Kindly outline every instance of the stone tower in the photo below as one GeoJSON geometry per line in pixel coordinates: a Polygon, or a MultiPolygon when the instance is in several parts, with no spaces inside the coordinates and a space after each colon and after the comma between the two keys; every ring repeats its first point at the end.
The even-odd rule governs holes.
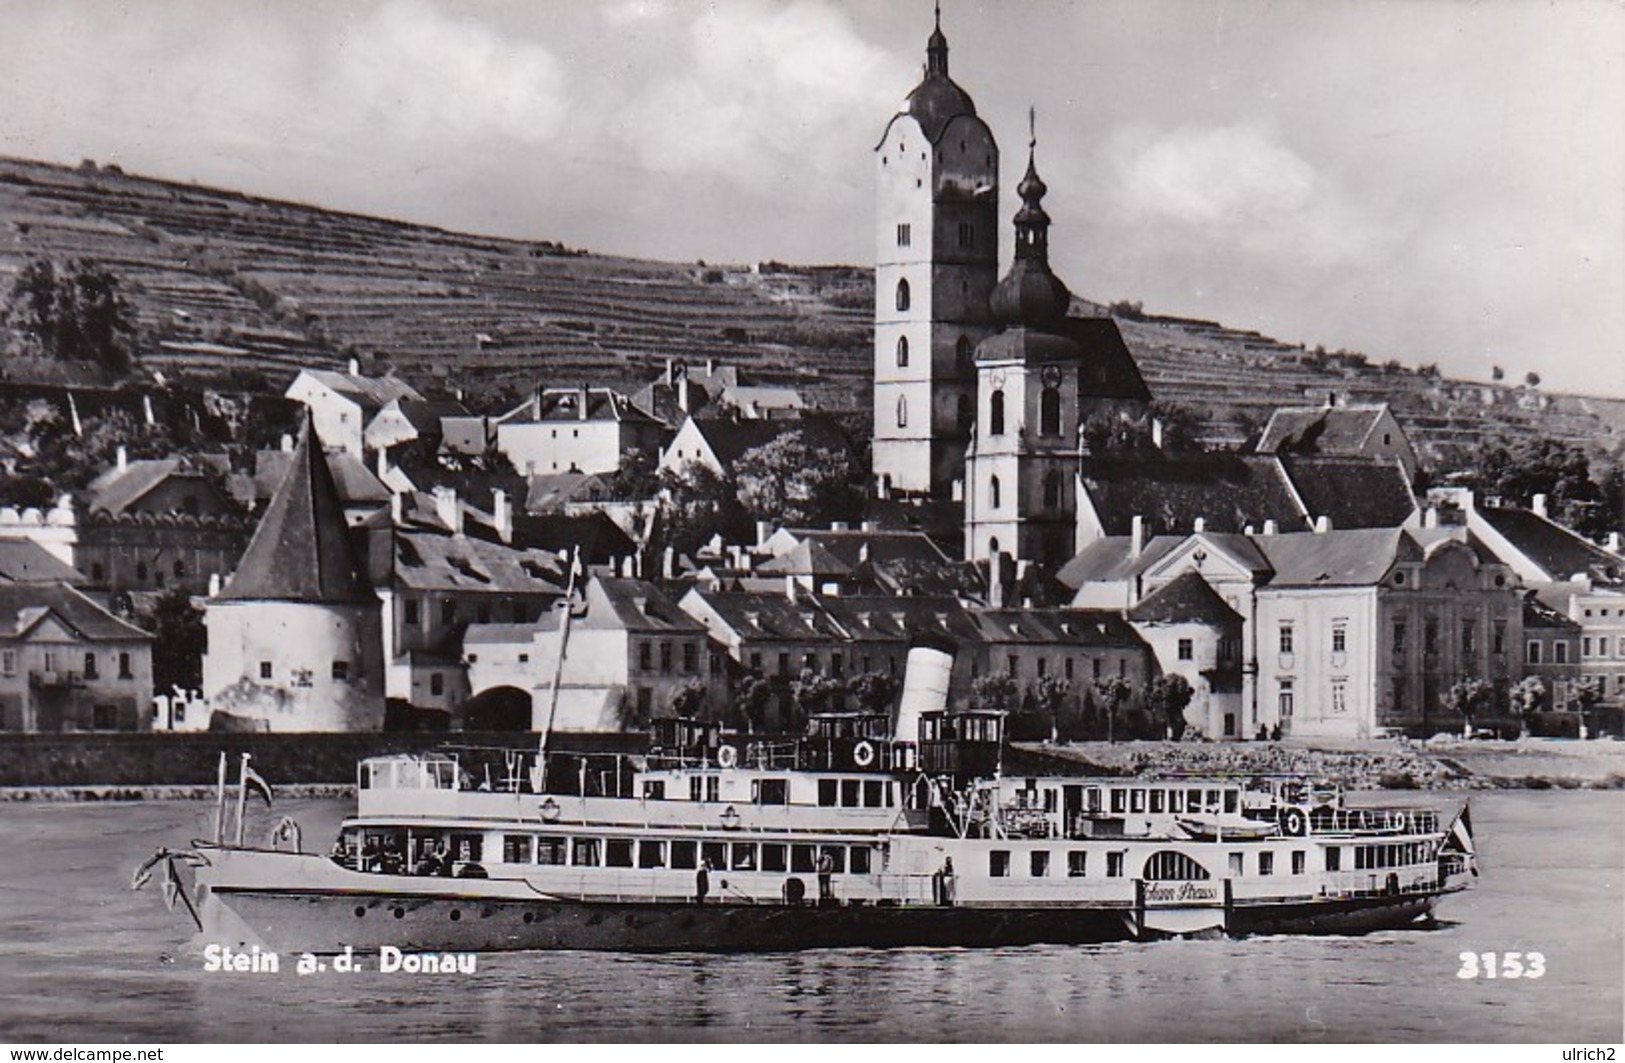
{"type": "Polygon", "coordinates": [[[975,408],[974,348],[993,330],[987,302],[997,280],[999,151],[990,128],[977,116],[972,98],[949,77],[947,40],[941,30],[939,10],[937,25],[928,41],[925,76],[890,122],[876,150],[878,169],[873,464],[876,488],[883,493],[948,498],[962,475],[965,448],[975,408]]]}
{"type": "Polygon", "coordinates": [[[1051,270],[1048,258],[1049,217],[1041,205],[1047,189],[1038,175],[1030,141],[1029,166],[1018,188],[1023,203],[1015,217],[1014,258],[1010,270],[991,294],[990,309],[1003,331],[983,341],[975,351],[978,403],[974,436],[966,457],[966,559],[988,559],[1004,553],[1054,569],[1073,554],[1081,399],[1086,389],[1084,351],[1067,319],[1072,294],[1051,270]]]}

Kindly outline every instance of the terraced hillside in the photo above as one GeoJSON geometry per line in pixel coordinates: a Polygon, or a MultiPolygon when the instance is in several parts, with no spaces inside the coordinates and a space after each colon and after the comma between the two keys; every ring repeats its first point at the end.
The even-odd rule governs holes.
{"type": "MultiPolygon", "coordinates": [[[[0,288],[30,257],[92,257],[121,276],[141,321],[141,366],[177,378],[258,377],[279,389],[301,365],[338,365],[355,356],[374,372],[395,371],[423,386],[464,387],[475,398],[536,383],[643,383],[670,358],[731,362],[768,382],[794,382],[828,407],[866,405],[872,280],[868,268],[674,264],[592,255],[550,244],[480,237],[129,175],[88,164],[76,169],[0,158],[0,288]]],[[[1625,437],[1625,403],[1442,380],[1417,371],[1366,366],[1207,322],[1137,316],[1120,322],[1155,394],[1208,414],[1213,441],[1238,441],[1277,404],[1321,400],[1330,392],[1350,400],[1388,400],[1428,452],[1476,445],[1488,434],[1548,434],[1619,450],[1625,437]]]]}

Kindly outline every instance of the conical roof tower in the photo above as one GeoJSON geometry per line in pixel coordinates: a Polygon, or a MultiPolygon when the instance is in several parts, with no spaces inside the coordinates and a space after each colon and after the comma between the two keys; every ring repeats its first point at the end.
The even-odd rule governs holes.
{"type": "Polygon", "coordinates": [[[377,599],[361,572],[352,546],[342,503],[308,410],[301,436],[284,479],[276,491],[235,572],[217,601],[282,601],[333,604],[371,604],[377,599]]]}

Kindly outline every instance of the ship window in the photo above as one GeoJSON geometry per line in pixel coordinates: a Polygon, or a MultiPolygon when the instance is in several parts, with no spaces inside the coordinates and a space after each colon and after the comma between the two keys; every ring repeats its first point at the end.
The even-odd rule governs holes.
{"type": "Polygon", "coordinates": [[[754,871],[757,865],[755,843],[745,842],[734,842],[731,847],[730,869],[735,870],[754,871]]]}
{"type": "Polygon", "coordinates": [[[1087,865],[1087,851],[1073,850],[1068,852],[1068,877],[1085,877],[1087,865]]]}
{"type": "Polygon", "coordinates": [[[788,804],[788,780],[781,778],[766,778],[753,781],[753,800],[757,803],[765,805],[783,805],[788,804]]]}
{"type": "Polygon", "coordinates": [[[576,839],[574,843],[571,862],[573,866],[597,867],[601,865],[601,844],[599,839],[576,839]]]}
{"type": "Polygon", "coordinates": [[[692,870],[698,866],[698,843],[692,840],[675,840],[670,843],[670,865],[673,869],[684,870],[692,870]]]}
{"type": "Polygon", "coordinates": [[[1223,810],[1227,813],[1234,813],[1238,810],[1239,793],[1235,790],[1229,790],[1224,792],[1223,797],[1223,810]]]}
{"type": "Polygon", "coordinates": [[[726,842],[702,842],[700,850],[701,858],[710,864],[711,868],[716,869],[726,868],[727,864],[726,854],[727,848],[726,842]]]}
{"type": "Polygon", "coordinates": [[[1295,876],[1300,876],[1306,874],[1306,852],[1301,850],[1291,852],[1291,874],[1295,876]]]}
{"type": "Polygon", "coordinates": [[[1048,850],[1035,850],[1030,853],[1030,869],[1031,877],[1045,877],[1049,876],[1050,854],[1048,850]]]}
{"type": "Polygon", "coordinates": [[[1212,812],[1217,812],[1220,808],[1220,791],[1216,789],[1205,790],[1205,801],[1204,810],[1212,812]]]}
{"type": "Polygon", "coordinates": [[[850,873],[857,875],[865,875],[871,873],[872,864],[871,859],[871,850],[864,846],[853,846],[850,852],[850,873]]]}
{"type": "Polygon", "coordinates": [[[483,854],[483,836],[479,834],[467,833],[461,833],[452,835],[452,849],[457,859],[467,862],[480,862],[484,859],[483,854]]]}
{"type": "Polygon", "coordinates": [[[1183,811],[1183,801],[1184,795],[1183,791],[1175,790],[1168,791],[1168,808],[1171,813],[1179,813],[1183,811]]]}
{"type": "Polygon", "coordinates": [[[1009,877],[1011,853],[1007,850],[990,850],[989,855],[989,877],[998,878],[1009,877]]]}
{"type": "Polygon", "coordinates": [[[821,858],[828,857],[830,870],[833,873],[845,874],[846,870],[846,847],[837,845],[823,846],[820,851],[821,858]]]}
{"type": "Polygon", "coordinates": [[[1210,879],[1211,875],[1206,868],[1193,858],[1186,854],[1169,850],[1165,850],[1153,854],[1146,862],[1143,872],[1143,878],[1154,881],[1204,881],[1210,879]]]}
{"type": "Polygon", "coordinates": [[[508,834],[503,837],[503,862],[507,864],[528,864],[532,862],[531,848],[532,844],[532,837],[528,835],[516,835],[508,834]]]}
{"type": "Polygon", "coordinates": [[[837,804],[838,784],[837,780],[829,779],[819,779],[818,784],[818,803],[820,807],[835,807],[837,804]]]}
{"type": "Polygon", "coordinates": [[[665,780],[643,780],[643,799],[648,800],[665,800],[665,780]]]}
{"type": "Polygon", "coordinates": [[[555,866],[563,866],[566,862],[566,838],[542,836],[536,839],[535,862],[540,865],[555,866]]]}
{"type": "Polygon", "coordinates": [[[614,867],[629,868],[633,866],[633,850],[632,839],[618,838],[606,839],[605,848],[605,866],[614,867]]]}
{"type": "Polygon", "coordinates": [[[863,784],[863,806],[873,808],[883,807],[883,802],[884,787],[883,782],[876,780],[866,780],[863,784]]]}
{"type": "Polygon", "coordinates": [[[1101,811],[1102,807],[1102,791],[1098,788],[1092,787],[1087,790],[1087,800],[1088,810],[1092,813],[1097,813],[1101,811]]]}
{"type": "Polygon", "coordinates": [[[1264,851],[1259,853],[1258,860],[1258,872],[1260,876],[1269,876],[1274,874],[1274,852],[1264,851]]]}
{"type": "Polygon", "coordinates": [[[1166,792],[1159,789],[1155,789],[1150,792],[1149,798],[1150,802],[1149,809],[1150,813],[1162,813],[1165,809],[1166,792]]]}
{"type": "Polygon", "coordinates": [[[664,842],[656,840],[641,840],[638,844],[638,867],[645,869],[661,868],[665,866],[666,856],[664,842]]]}
{"type": "Polygon", "coordinates": [[[1134,788],[1130,793],[1130,811],[1133,813],[1143,813],[1146,809],[1146,790],[1139,788],[1134,788]]]}
{"type": "Polygon", "coordinates": [[[841,807],[855,808],[861,806],[861,791],[860,780],[852,779],[843,779],[841,783],[841,798],[840,803],[841,807]]]}
{"type": "Polygon", "coordinates": [[[787,846],[781,843],[764,843],[761,848],[761,870],[765,872],[784,872],[787,868],[787,846]]]}
{"type": "Polygon", "coordinates": [[[1113,788],[1110,792],[1110,808],[1112,813],[1117,814],[1123,814],[1126,810],[1127,795],[1125,790],[1113,788]]]}
{"type": "Polygon", "coordinates": [[[795,873],[808,873],[813,872],[816,864],[816,846],[809,844],[793,844],[791,848],[791,871],[795,873]]]}
{"type": "Polygon", "coordinates": [[[1337,846],[1329,846],[1324,850],[1325,856],[1325,870],[1334,872],[1341,870],[1341,847],[1337,846]]]}
{"type": "Polygon", "coordinates": [[[1186,811],[1194,813],[1199,812],[1203,810],[1202,791],[1197,789],[1191,789],[1186,792],[1186,811]]]}
{"type": "Polygon", "coordinates": [[[1107,877],[1122,877],[1124,869],[1124,851],[1112,851],[1107,853],[1107,877]]]}

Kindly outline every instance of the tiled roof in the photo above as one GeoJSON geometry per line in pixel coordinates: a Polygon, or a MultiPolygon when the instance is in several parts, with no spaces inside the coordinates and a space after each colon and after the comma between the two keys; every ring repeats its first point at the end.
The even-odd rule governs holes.
{"type": "Polygon", "coordinates": [[[1528,557],[1553,581],[1566,581],[1576,574],[1586,574],[1598,582],[1615,583],[1625,579],[1625,560],[1604,550],[1565,528],[1528,511],[1506,508],[1479,506],[1476,512],[1513,546],[1528,557]]]}
{"type": "Polygon", "coordinates": [[[1322,534],[1311,532],[1254,536],[1252,541],[1265,556],[1274,572],[1270,586],[1366,586],[1379,582],[1397,560],[1418,559],[1422,556],[1421,546],[1401,529],[1332,530],[1322,534]]]}
{"type": "Polygon", "coordinates": [[[422,396],[406,382],[394,377],[377,377],[355,376],[340,371],[317,369],[305,369],[301,372],[331,389],[353,399],[365,408],[379,409],[396,399],[403,398],[422,400],[422,396]]]}
{"type": "Polygon", "coordinates": [[[29,539],[0,538],[0,583],[83,583],[83,577],[76,569],[62,561],[36,542],[29,539]]]}
{"type": "Polygon", "coordinates": [[[603,512],[596,511],[579,515],[555,514],[514,514],[512,544],[517,547],[566,554],[579,546],[582,563],[592,565],[601,565],[636,555],[637,546],[624,530],[603,512]]]}
{"type": "Polygon", "coordinates": [[[821,606],[819,599],[808,597],[792,602],[782,593],[726,592],[696,590],[696,594],[742,639],[753,641],[802,642],[844,639],[844,631],[821,606]]]}
{"type": "Polygon", "coordinates": [[[305,427],[288,469],[220,600],[275,600],[343,604],[370,603],[377,601],[359,568],[349,537],[342,501],[308,413],[305,427]]]}
{"type": "Polygon", "coordinates": [[[1576,632],[1580,631],[1581,625],[1563,613],[1547,604],[1531,593],[1523,600],[1523,622],[1525,629],[1536,628],[1558,629],[1576,632]]]}
{"type": "Polygon", "coordinates": [[[929,537],[920,532],[852,529],[841,530],[792,528],[785,530],[802,543],[814,543],[847,566],[854,567],[866,559],[872,562],[889,562],[901,560],[924,563],[948,564],[951,560],[929,537]]]}
{"type": "Polygon", "coordinates": [[[1264,430],[1256,449],[1260,453],[1354,454],[1360,452],[1374,427],[1388,407],[1380,405],[1289,407],[1276,409],[1264,430]]]}
{"type": "Polygon", "coordinates": [[[1283,454],[1280,461],[1311,518],[1329,517],[1334,527],[1348,529],[1398,527],[1414,514],[1417,505],[1403,472],[1396,462],[1351,457],[1283,454]]]}
{"type": "Polygon", "coordinates": [[[1048,644],[1098,648],[1138,646],[1144,643],[1119,614],[1109,610],[1057,609],[991,609],[970,611],[965,614],[976,626],[978,638],[985,643],[1017,645],[1032,644],[1048,644]]]}
{"type": "Polygon", "coordinates": [[[804,575],[818,577],[841,577],[851,574],[854,566],[838,558],[827,548],[815,539],[808,538],[802,540],[792,549],[757,566],[756,572],[765,575],[804,575]]]}
{"type": "Polygon", "coordinates": [[[424,530],[398,530],[393,537],[394,551],[392,582],[398,587],[426,591],[478,591],[496,594],[563,595],[565,577],[556,555],[547,551],[517,549],[477,538],[424,530]]]}
{"type": "Polygon", "coordinates": [[[1188,570],[1145,597],[1126,614],[1131,621],[1150,623],[1200,622],[1215,626],[1240,626],[1244,619],[1220,597],[1199,573],[1188,570]]]}
{"type": "Polygon", "coordinates": [[[1083,393],[1091,397],[1104,397],[1150,402],[1151,394],[1114,320],[1108,317],[1080,317],[1068,316],[1058,331],[1079,345],[1087,368],[1079,381],[1083,393]]]}
{"type": "Polygon", "coordinates": [[[114,516],[121,515],[173,476],[202,481],[205,475],[197,466],[201,464],[223,473],[229,473],[229,464],[220,456],[200,456],[196,458],[177,457],[129,461],[123,471],[114,468],[93,481],[85,509],[89,512],[105,512],[114,516]]]}
{"type": "Polygon", "coordinates": [[[1106,535],[1129,535],[1134,515],[1143,516],[1147,533],[1189,532],[1197,518],[1204,518],[1207,529],[1239,533],[1248,523],[1261,527],[1266,519],[1275,519],[1284,531],[1309,526],[1278,461],[1266,455],[1209,454],[1164,455],[1132,453],[1088,456],[1082,459],[1080,473],[1106,535]]]}
{"type": "Polygon", "coordinates": [[[1066,586],[1076,589],[1084,584],[1101,582],[1116,583],[1131,579],[1138,571],[1160,559],[1184,540],[1184,536],[1155,536],[1145,543],[1139,558],[1131,555],[1132,540],[1128,535],[1102,538],[1088,545],[1058,570],[1057,579],[1066,586]]]}
{"type": "Polygon", "coordinates": [[[525,512],[533,514],[552,512],[571,502],[606,500],[610,498],[607,478],[599,474],[576,471],[528,475],[526,479],[525,512]]]}
{"type": "Polygon", "coordinates": [[[718,420],[695,419],[696,425],[719,462],[726,468],[731,467],[747,452],[793,432],[802,433],[810,445],[818,448],[839,451],[850,451],[850,442],[833,419],[817,415],[804,415],[793,419],[783,420],[756,419],[718,420]]]}
{"type": "Polygon", "coordinates": [[[538,395],[533,395],[500,417],[498,422],[508,424],[578,420],[601,421],[634,421],[654,423],[654,419],[631,404],[627,397],[607,387],[546,389],[538,395]],[[582,417],[580,408],[583,390],[586,395],[586,416],[582,417]]]}
{"type": "Polygon", "coordinates": [[[400,413],[421,435],[437,437],[442,434],[442,418],[466,419],[471,417],[470,411],[461,403],[454,400],[438,399],[434,400],[403,398],[393,403],[400,413]]]}
{"type": "Polygon", "coordinates": [[[90,641],[114,641],[151,640],[150,634],[118,618],[77,590],[64,584],[0,583],[0,639],[14,639],[23,636],[48,616],[55,618],[82,639],[90,641]]]}
{"type": "MultiPolygon", "coordinates": [[[[338,451],[326,455],[326,465],[333,480],[340,500],[344,506],[383,505],[389,501],[390,491],[358,456],[348,451],[338,451]]],[[[285,478],[294,453],[278,450],[263,450],[256,453],[254,482],[257,498],[270,497],[285,478]]]]}
{"type": "Polygon", "coordinates": [[[657,633],[703,631],[703,626],[683,611],[653,584],[642,580],[614,578],[594,578],[588,589],[588,610],[586,622],[595,627],[605,626],[605,618],[594,616],[592,607],[595,595],[609,606],[616,626],[632,631],[657,633]]]}

